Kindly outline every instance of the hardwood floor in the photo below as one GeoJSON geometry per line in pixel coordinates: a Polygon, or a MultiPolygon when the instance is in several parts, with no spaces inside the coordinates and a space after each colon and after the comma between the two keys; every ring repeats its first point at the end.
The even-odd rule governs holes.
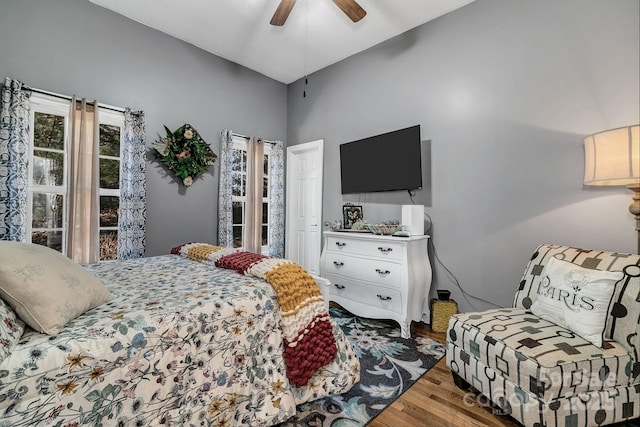
{"type": "MultiPolygon", "coordinates": [[[[480,426],[503,427],[520,426],[517,422],[507,416],[495,415],[491,407],[483,400],[481,405],[477,403],[475,394],[470,394],[460,389],[454,384],[450,371],[446,365],[444,357],[439,362],[393,403],[369,423],[368,427],[416,427],[420,426],[439,427],[480,426]]],[[[445,343],[445,333],[436,333],[431,331],[429,325],[414,322],[411,331],[445,343]]],[[[633,422],[617,424],[616,427],[640,427],[640,419],[633,422]]]]}
{"type": "MultiPolygon", "coordinates": [[[[518,426],[518,424],[507,417],[493,415],[491,408],[480,407],[475,401],[475,395],[469,395],[454,384],[450,371],[446,365],[444,357],[438,363],[421,378],[415,384],[367,425],[371,427],[405,427],[427,426],[431,427],[486,426],[518,426]]],[[[414,322],[412,326],[412,332],[434,339],[440,342],[445,342],[445,333],[436,333],[431,331],[429,325],[414,322]]]]}

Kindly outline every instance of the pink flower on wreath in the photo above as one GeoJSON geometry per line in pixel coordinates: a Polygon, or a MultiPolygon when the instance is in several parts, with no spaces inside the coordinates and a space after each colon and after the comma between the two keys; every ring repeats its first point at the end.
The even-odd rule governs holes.
{"type": "Polygon", "coordinates": [[[187,150],[188,149],[183,149],[181,152],[176,155],[176,158],[179,160],[190,159],[192,156],[191,151],[187,150]]]}

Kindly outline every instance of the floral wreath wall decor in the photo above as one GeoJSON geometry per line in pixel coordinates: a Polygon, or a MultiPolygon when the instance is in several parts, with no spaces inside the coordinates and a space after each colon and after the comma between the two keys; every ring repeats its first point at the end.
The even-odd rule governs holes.
{"type": "Polygon", "coordinates": [[[174,172],[175,176],[181,179],[184,186],[189,187],[198,176],[207,171],[208,167],[214,165],[217,160],[217,156],[200,136],[198,132],[189,124],[185,124],[173,132],[165,125],[166,136],[162,137],[159,134],[159,139],[152,145],[155,151],[156,157],[169,169],[174,172]]]}

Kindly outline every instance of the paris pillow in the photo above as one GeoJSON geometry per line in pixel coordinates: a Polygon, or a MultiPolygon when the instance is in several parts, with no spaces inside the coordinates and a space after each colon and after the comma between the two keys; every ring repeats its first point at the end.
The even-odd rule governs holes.
{"type": "Polygon", "coordinates": [[[543,269],[541,282],[537,291],[538,295],[536,300],[531,307],[533,314],[570,330],[597,346],[602,347],[603,335],[613,293],[616,285],[623,277],[623,273],[619,271],[613,272],[590,269],[556,258],[551,258],[543,269]]]}

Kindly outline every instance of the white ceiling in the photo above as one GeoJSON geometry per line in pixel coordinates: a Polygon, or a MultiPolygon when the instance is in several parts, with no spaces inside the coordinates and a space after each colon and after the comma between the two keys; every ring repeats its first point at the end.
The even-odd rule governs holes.
{"type": "Polygon", "coordinates": [[[367,15],[358,23],[354,23],[330,0],[298,0],[283,28],[273,26],[268,23],[281,0],[89,0],[92,2],[227,59],[287,84],[395,36],[465,5],[474,0],[358,0],[359,4],[367,11],[367,15]]]}

